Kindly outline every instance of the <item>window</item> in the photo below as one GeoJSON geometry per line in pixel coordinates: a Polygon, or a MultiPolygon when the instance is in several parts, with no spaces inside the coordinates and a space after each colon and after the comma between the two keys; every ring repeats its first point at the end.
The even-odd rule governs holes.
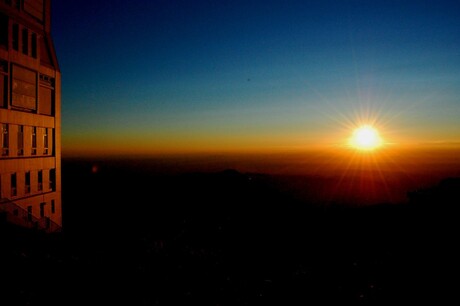
{"type": "Polygon", "coordinates": [[[11,196],[16,196],[17,194],[17,177],[16,173],[12,173],[14,174],[11,174],[11,196]]]}
{"type": "Polygon", "coordinates": [[[27,209],[27,217],[29,222],[30,222],[33,220],[33,216],[32,212],[33,214],[32,206],[28,206],[27,209]]]}
{"type": "Polygon", "coordinates": [[[19,50],[19,25],[17,24],[13,24],[12,29],[12,48],[17,51],[19,50]]]}
{"type": "Polygon", "coordinates": [[[30,171],[27,171],[25,174],[25,193],[28,194],[31,192],[30,177],[30,171]]]}
{"type": "Polygon", "coordinates": [[[42,36],[39,37],[40,51],[40,60],[41,64],[47,65],[53,67],[53,63],[52,58],[46,37],[42,36]]]}
{"type": "Polygon", "coordinates": [[[23,10],[39,21],[42,22],[44,18],[44,5],[43,0],[24,0],[23,3],[23,10]]]}
{"type": "Polygon", "coordinates": [[[8,62],[0,60],[0,108],[5,108],[7,105],[7,99],[8,91],[7,93],[8,83],[8,62]]]}
{"type": "Polygon", "coordinates": [[[46,155],[48,155],[49,142],[48,137],[49,139],[48,134],[48,128],[45,128],[44,131],[43,140],[44,146],[44,150],[43,154],[46,155]]]}
{"type": "Polygon", "coordinates": [[[29,35],[28,30],[27,28],[23,28],[22,31],[22,53],[26,55],[30,54],[29,53],[29,35]]]}
{"type": "Polygon", "coordinates": [[[50,169],[49,178],[49,189],[51,190],[55,190],[56,171],[55,169],[50,169]]]}
{"type": "Polygon", "coordinates": [[[37,153],[37,129],[36,127],[32,127],[32,142],[31,155],[36,155],[37,153]]]}
{"type": "Polygon", "coordinates": [[[51,213],[54,214],[55,212],[55,200],[51,200],[51,213]]]}
{"type": "Polygon", "coordinates": [[[7,103],[6,104],[7,96],[7,75],[2,74],[0,70],[0,108],[5,108],[7,103]]]}
{"type": "Polygon", "coordinates": [[[2,124],[2,129],[1,133],[2,141],[2,156],[8,156],[9,154],[9,135],[8,130],[9,132],[9,128],[8,124],[2,124]]]}
{"type": "Polygon", "coordinates": [[[6,15],[2,14],[0,14],[0,48],[7,49],[8,47],[8,19],[6,15]]]}
{"type": "Polygon", "coordinates": [[[20,10],[21,4],[21,0],[10,0],[7,2],[11,2],[13,7],[17,9],[18,10],[20,10]]]}
{"type": "Polygon", "coordinates": [[[7,93],[7,76],[3,74],[0,71],[0,108],[4,108],[6,107],[7,93]]]}
{"type": "Polygon", "coordinates": [[[54,111],[54,89],[55,79],[49,76],[40,73],[39,101],[38,108],[38,113],[48,115],[53,115],[54,111]]]}
{"type": "Polygon", "coordinates": [[[12,64],[12,80],[11,101],[11,105],[15,107],[19,107],[25,110],[29,110],[33,111],[37,109],[37,72],[17,65],[12,64]]]}
{"type": "Polygon", "coordinates": [[[37,58],[37,34],[33,33],[32,32],[31,39],[31,55],[33,58],[37,58]]]}
{"type": "Polygon", "coordinates": [[[4,0],[5,3],[9,5],[18,10],[20,9],[21,5],[21,0],[4,0]]]}
{"type": "Polygon", "coordinates": [[[43,172],[44,171],[40,170],[38,172],[38,190],[41,191],[43,190],[43,172]]]}
{"type": "Polygon", "coordinates": [[[22,156],[24,153],[24,127],[23,125],[19,125],[18,128],[18,142],[17,147],[18,145],[18,150],[17,154],[20,156],[22,156]]]}
{"type": "Polygon", "coordinates": [[[45,207],[46,203],[42,202],[44,203],[40,203],[40,216],[42,219],[45,215],[45,207]]]}

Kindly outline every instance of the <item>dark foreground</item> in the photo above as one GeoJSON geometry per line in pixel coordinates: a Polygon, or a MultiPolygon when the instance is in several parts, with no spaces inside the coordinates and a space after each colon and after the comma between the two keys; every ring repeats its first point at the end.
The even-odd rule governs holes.
{"type": "Polygon", "coordinates": [[[274,187],[268,176],[243,174],[230,170],[220,172],[167,175],[129,168],[103,165],[93,169],[91,163],[71,161],[63,164],[63,187],[64,225],[62,233],[49,235],[30,232],[2,224],[0,229],[2,286],[0,296],[0,305],[156,305],[383,305],[428,303],[438,305],[455,304],[453,299],[458,291],[457,278],[458,215],[454,208],[459,202],[460,185],[457,179],[447,180],[431,189],[411,194],[409,203],[397,205],[375,205],[368,207],[318,206],[293,198],[274,187]]]}

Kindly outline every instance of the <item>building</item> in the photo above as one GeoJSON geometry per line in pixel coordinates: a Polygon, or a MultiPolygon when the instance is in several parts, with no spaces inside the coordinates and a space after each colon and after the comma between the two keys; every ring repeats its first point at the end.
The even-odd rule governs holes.
{"type": "Polygon", "coordinates": [[[0,209],[2,218],[9,222],[46,229],[60,229],[62,225],[61,192],[61,102],[60,86],[61,76],[51,36],[51,0],[0,0],[0,155],[0,209]]]}

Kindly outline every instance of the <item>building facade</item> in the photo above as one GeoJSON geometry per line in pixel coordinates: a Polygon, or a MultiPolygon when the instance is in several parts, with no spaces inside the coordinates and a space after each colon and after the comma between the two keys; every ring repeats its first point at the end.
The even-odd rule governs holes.
{"type": "Polygon", "coordinates": [[[59,229],[62,225],[61,192],[61,76],[51,36],[51,0],[0,0],[0,151],[0,210],[7,221],[27,226],[33,226],[48,229],[59,229]]]}

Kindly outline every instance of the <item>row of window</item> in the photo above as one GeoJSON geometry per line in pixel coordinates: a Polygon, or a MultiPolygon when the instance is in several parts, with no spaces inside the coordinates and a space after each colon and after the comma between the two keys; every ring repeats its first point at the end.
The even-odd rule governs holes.
{"type": "Polygon", "coordinates": [[[9,5],[18,10],[21,8],[21,1],[19,0],[4,0],[2,1],[9,5]]]}
{"type": "Polygon", "coordinates": [[[37,34],[32,32],[28,28],[20,27],[20,25],[15,23],[12,27],[12,48],[17,51],[21,51],[24,54],[32,57],[36,59],[37,57],[37,34]]]}
{"type": "MultiPolygon", "coordinates": [[[[1,180],[0,182],[0,198],[6,197],[7,198],[11,198],[19,196],[28,196],[33,194],[37,194],[45,192],[56,191],[56,169],[49,169],[46,177],[47,186],[44,185],[45,178],[44,170],[33,171],[27,171],[21,175],[23,182],[19,185],[18,173],[11,173],[9,176],[9,185],[7,180],[3,185],[1,180]],[[31,183],[32,179],[36,185],[36,188],[32,189],[31,183]],[[9,186],[10,190],[9,195],[4,188],[9,186]],[[19,187],[25,188],[20,193],[19,187]],[[32,178],[31,176],[35,176],[32,178]]],[[[8,180],[8,175],[4,175],[0,177],[8,180]]]]}
{"type": "MultiPolygon", "coordinates": [[[[45,207],[47,203],[46,202],[42,202],[41,204],[40,202],[40,215],[39,213],[40,218],[44,218],[45,216],[45,207]]],[[[33,206],[28,206],[27,209],[29,221],[32,221],[33,217],[33,206]]],[[[56,210],[55,205],[55,200],[51,200],[51,213],[54,214],[56,210]]]]}
{"type": "Polygon", "coordinates": [[[1,123],[1,154],[3,157],[12,156],[38,156],[36,155],[46,156],[52,154],[51,145],[52,138],[51,134],[55,131],[51,128],[19,125],[1,123]],[[39,133],[41,137],[41,142],[38,147],[37,140],[39,133]],[[12,128],[17,136],[12,138],[12,128]],[[11,147],[15,147],[16,153],[11,152],[11,147]],[[40,147],[41,151],[38,151],[40,147]]]}
{"type": "MultiPolygon", "coordinates": [[[[27,219],[30,223],[34,221],[34,214],[33,207],[34,206],[31,205],[27,206],[27,219]]],[[[45,202],[41,202],[39,208],[39,217],[41,218],[45,218],[46,216],[46,209],[47,203],[45,202]]],[[[51,200],[50,206],[50,213],[54,215],[56,211],[56,207],[55,200],[51,200]]],[[[11,213],[18,218],[19,214],[19,208],[14,208],[11,213]]]]}
{"type": "MultiPolygon", "coordinates": [[[[17,23],[12,23],[11,28],[11,48],[16,51],[20,52],[25,55],[37,59],[38,57],[38,35],[32,31],[28,28],[21,25],[17,23]]],[[[0,46],[5,49],[8,49],[8,41],[9,26],[8,19],[5,15],[1,14],[0,17],[0,34],[3,36],[0,39],[0,46]]]]}

